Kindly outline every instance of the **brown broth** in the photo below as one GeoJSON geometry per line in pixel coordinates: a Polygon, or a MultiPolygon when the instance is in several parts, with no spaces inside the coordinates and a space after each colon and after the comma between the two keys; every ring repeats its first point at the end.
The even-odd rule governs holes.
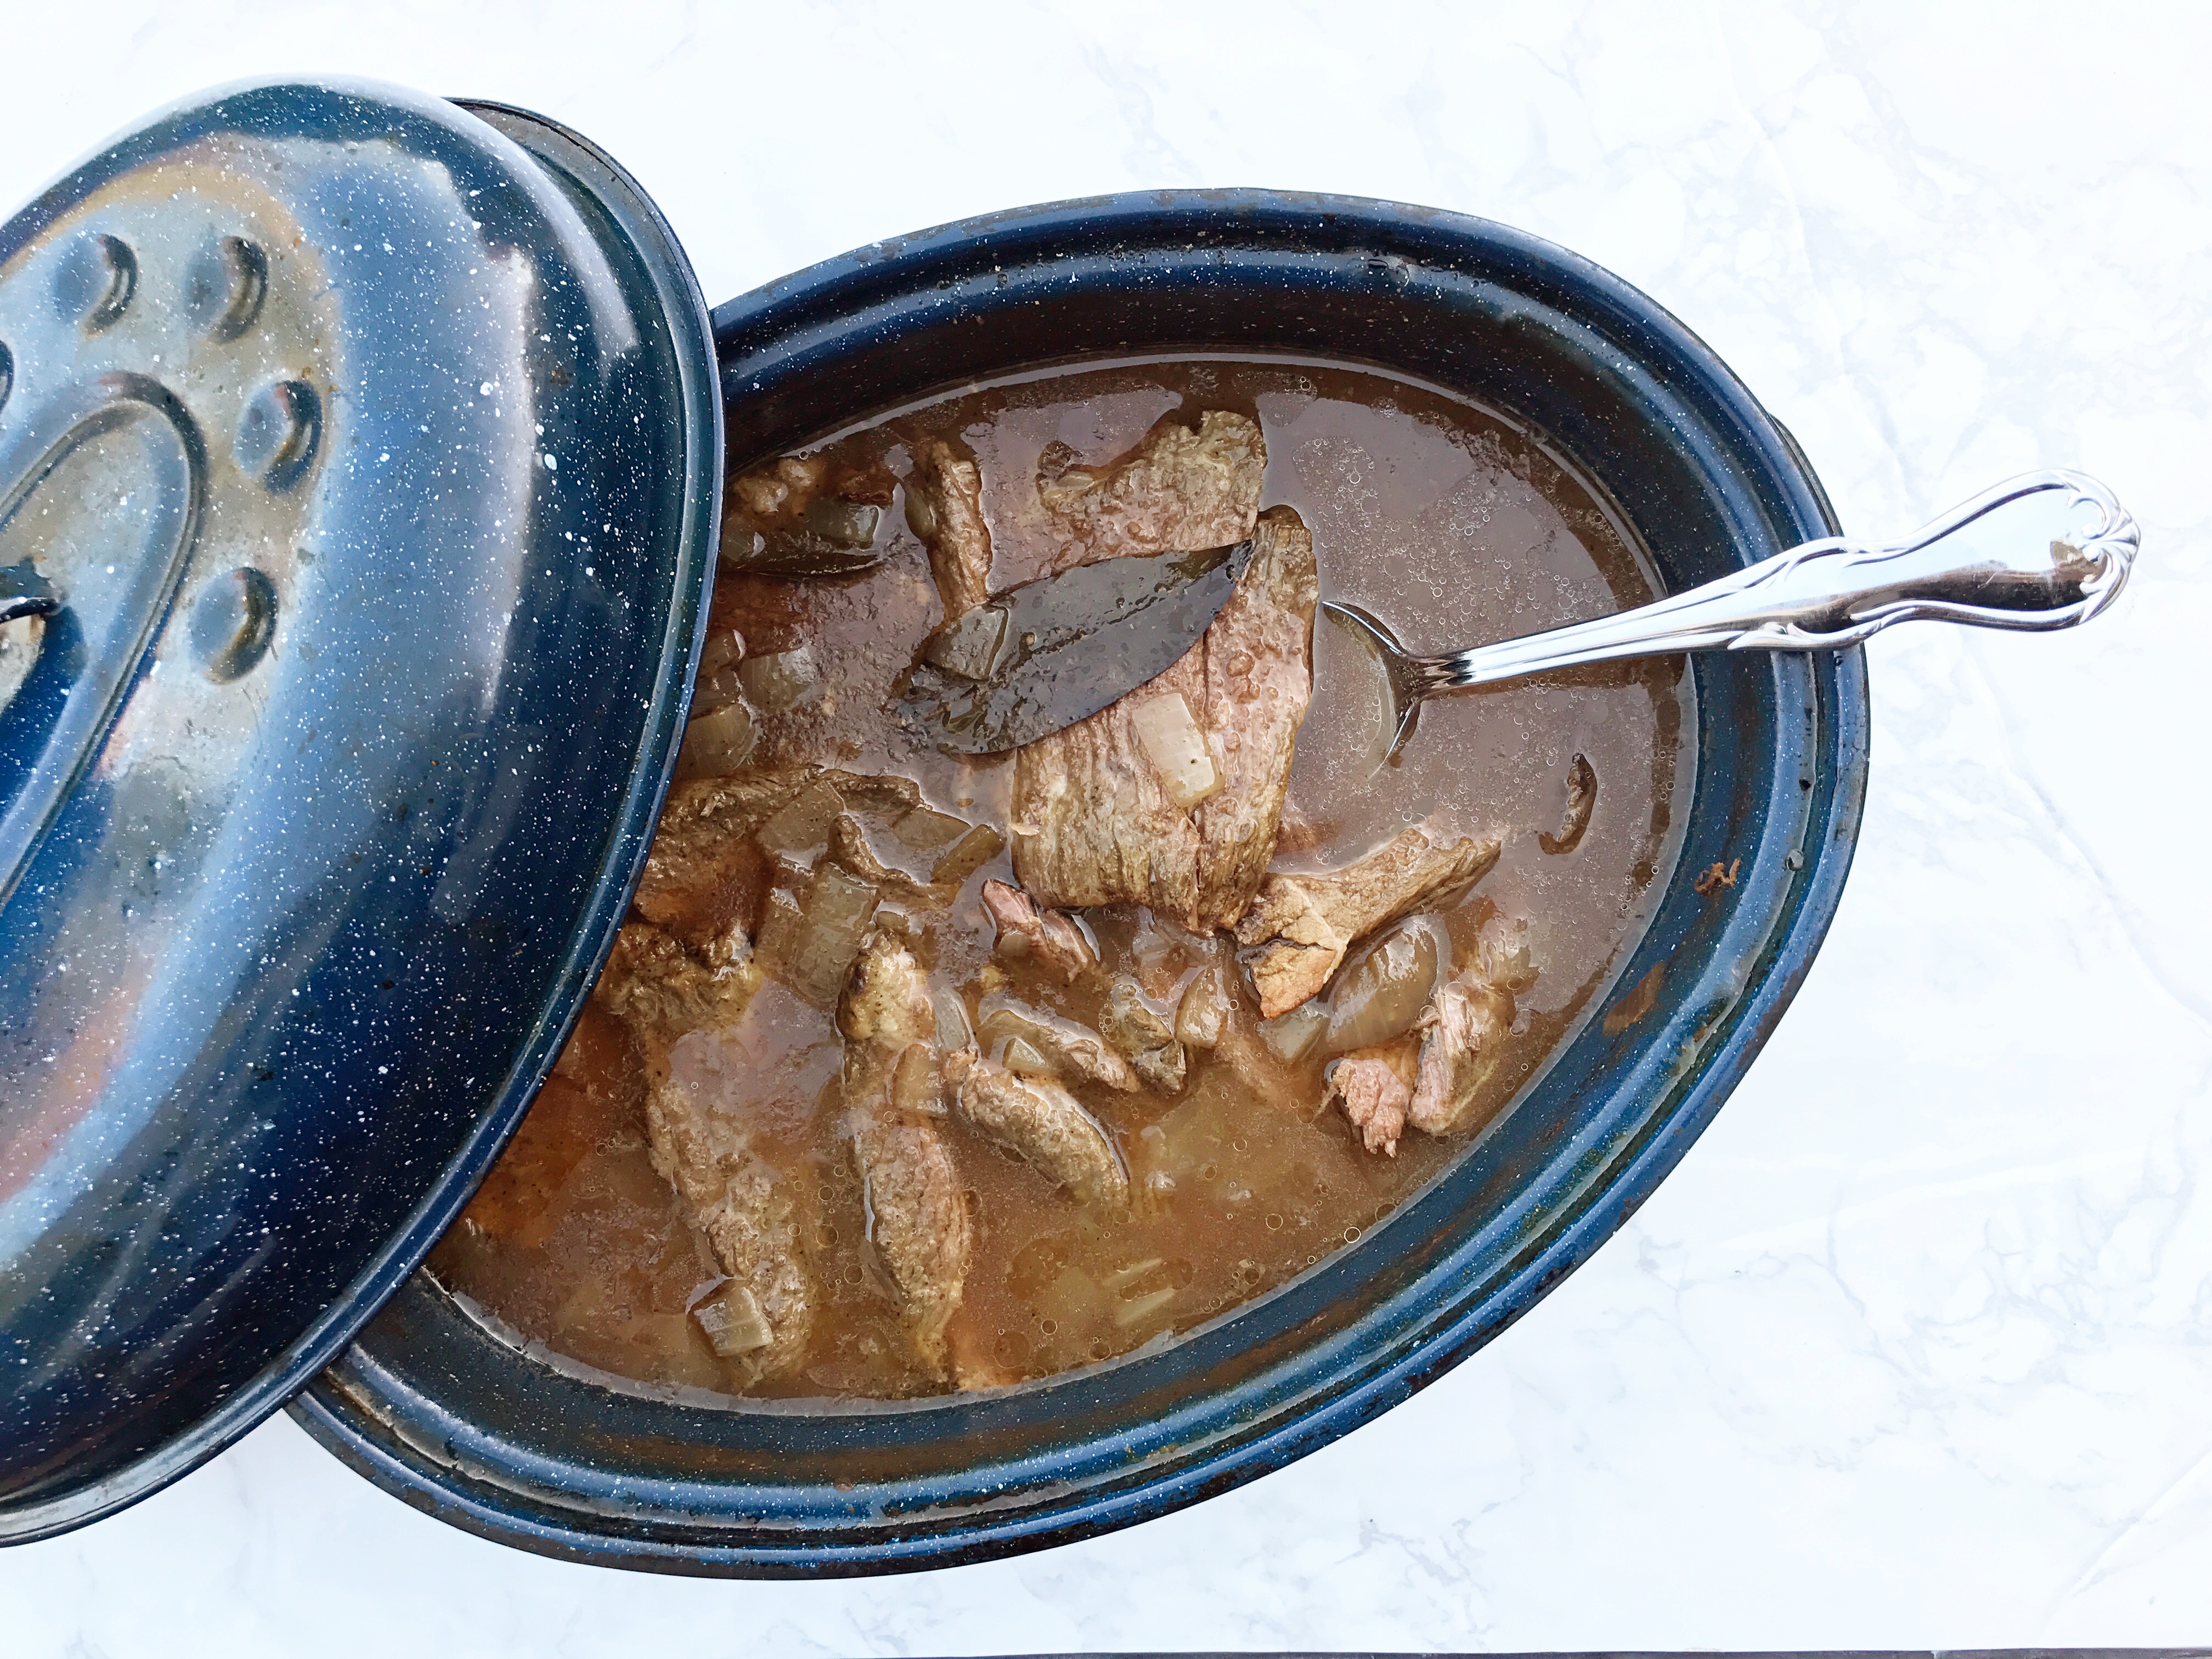
{"type": "MultiPolygon", "coordinates": [[[[1127,1158],[1137,1200],[1125,1216],[1085,1210],[1017,1158],[948,1124],[978,1236],[953,1342],[1014,1378],[1037,1377],[1169,1339],[1318,1264],[1432,1178],[1502,1111],[1608,982],[1676,856],[1690,764],[1687,685],[1678,659],[1613,665],[1429,703],[1401,763],[1370,778],[1376,671],[1337,628],[1316,622],[1315,696],[1297,745],[1278,866],[1321,868],[1356,858],[1412,821],[1504,840],[1498,864],[1443,921],[1455,968],[1524,928],[1536,981],[1521,994],[1509,1053],[1469,1133],[1447,1139],[1407,1132],[1392,1158],[1365,1152],[1340,1112],[1322,1109],[1321,1060],[1284,1069],[1277,1098],[1262,1097],[1200,1049],[1180,1097],[1075,1088],[1127,1158]],[[1589,828],[1571,854],[1546,853],[1538,836],[1559,830],[1577,753],[1599,781],[1589,828]]],[[[1467,401],[1364,370],[1295,361],[1182,358],[1044,371],[960,392],[837,433],[805,452],[902,475],[919,441],[957,436],[981,465],[1000,587],[1045,573],[1059,548],[1035,493],[1039,454],[1056,441],[1092,464],[1128,450],[1162,415],[1226,408],[1259,420],[1268,450],[1262,505],[1292,506],[1312,532],[1324,596],[1355,601],[1390,623],[1409,648],[1439,651],[1518,635],[1643,603],[1656,591],[1628,532],[1594,489],[1534,438],[1467,401]]],[[[719,1272],[645,1152],[641,1060],[624,1029],[594,1006],[483,1193],[431,1258],[441,1280],[521,1337],[618,1377],[731,1391],[736,1383],[685,1312],[719,1272]]],[[[684,1037],[672,1063],[714,1083],[807,1206],[810,1262],[822,1291],[811,1350],[799,1370],[751,1389],[764,1395],[897,1398],[945,1387],[920,1367],[867,1253],[859,1181],[837,1129],[840,1042],[832,1019],[770,981],[734,1031],[684,1037]]],[[[814,763],[913,779],[938,809],[1005,826],[1012,762],[953,758],[906,738],[882,713],[920,641],[942,617],[925,553],[894,504],[878,536],[890,556],[865,574],[833,580],[725,575],[714,591],[712,626],[740,630],[752,656],[808,647],[823,676],[820,693],[761,721],[753,764],[814,763]]],[[[1109,968],[1128,966],[1168,1001],[1206,959],[1234,963],[1225,940],[1190,941],[1131,909],[1086,913],[1109,968]]],[[[1004,853],[969,878],[951,909],[910,919],[934,982],[967,986],[970,1016],[995,935],[975,894],[985,878],[1013,878],[1004,853]]],[[[1089,1023],[1097,1008],[1076,993],[1024,986],[1029,1000],[1089,1023]]]]}

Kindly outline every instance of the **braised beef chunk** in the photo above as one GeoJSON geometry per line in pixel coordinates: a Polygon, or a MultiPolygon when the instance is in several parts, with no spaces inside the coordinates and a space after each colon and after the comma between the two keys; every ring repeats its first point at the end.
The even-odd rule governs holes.
{"type": "Polygon", "coordinates": [[[873,1109],[855,1116],[852,1145],[865,1189],[873,1250],[898,1297],[915,1351],[926,1365],[941,1376],[947,1372],[946,1329],[961,1304],[972,1252],[972,1235],[957,1169],[941,1132],[933,1121],[873,1109]]]}
{"type": "Polygon", "coordinates": [[[813,1328],[817,1292],[800,1245],[803,1202],[796,1184],[757,1148],[744,1121],[743,1103],[709,1079],[678,1072],[655,1080],[647,1095],[648,1142],[653,1167],[676,1190],[729,1280],[717,1305],[747,1322],[708,1329],[716,1350],[751,1380],[787,1370],[803,1357],[813,1328]]]}
{"type": "Polygon", "coordinates": [[[1173,415],[1164,419],[1126,456],[1099,467],[1073,465],[1074,454],[1063,445],[1050,446],[1041,459],[1037,483],[1038,496],[1060,532],[1073,538],[1078,555],[1066,563],[1132,552],[1196,551],[1234,544],[1249,534],[1256,512],[1266,464],[1265,442],[1258,424],[1237,413],[1209,410],[1194,430],[1173,415]]]}
{"type": "Polygon", "coordinates": [[[986,880],[981,891],[983,902],[997,930],[998,951],[1010,960],[1029,962],[1068,985],[1097,965],[1097,954],[1078,925],[1060,911],[1042,909],[1028,894],[1001,881],[986,880]]]}
{"type": "Polygon", "coordinates": [[[1100,1030],[1129,1060],[1137,1075],[1149,1086],[1167,1095],[1180,1091],[1188,1063],[1186,1051],[1170,1024],[1146,1002],[1139,982],[1132,975],[1114,975],[1100,1018],[1100,1030]]]}
{"type": "Polygon", "coordinates": [[[721,933],[696,946],[648,922],[633,921],[621,928],[595,994],[604,1006],[633,1029],[649,1049],[665,1047],[687,1030],[733,1024],[758,986],[760,975],[752,963],[742,927],[732,922],[721,933]]]}
{"type": "Polygon", "coordinates": [[[842,1093],[856,1160],[865,1188],[871,1243],[901,1304],[916,1352],[933,1371],[946,1370],[946,1328],[961,1304],[972,1248],[970,1227],[957,1170],[934,1120],[901,1107],[896,1098],[901,1061],[912,1048],[934,1042],[937,1024],[927,981],[910,951],[894,935],[878,931],[864,945],[839,1012],[839,1028],[846,1040],[842,1093]]]}
{"type": "Polygon", "coordinates": [[[1143,903],[1196,933],[1231,925],[1245,912],[1271,858],[1297,735],[1311,692],[1311,629],[1318,589],[1310,538],[1293,511],[1271,508],[1251,531],[1256,547],[1239,586],[1195,647],[1165,673],[1103,711],[1018,751],[1010,828],[1016,874],[1040,904],[1066,907],[1143,903]],[[1176,697],[1202,737],[1219,787],[1186,809],[1146,738],[1147,708],[1176,697]]]}
{"type": "Polygon", "coordinates": [[[767,870],[761,849],[753,840],[754,832],[820,773],[821,769],[750,772],[681,782],[672,787],[633,902],[638,915],[683,939],[700,943],[735,926],[750,927],[758,905],[767,870]]]}
{"type": "Polygon", "coordinates": [[[1354,942],[1381,927],[1439,902],[1472,885],[1498,860],[1499,841],[1468,837],[1441,845],[1419,826],[1408,828],[1377,851],[1338,871],[1314,873],[1279,872],[1268,876],[1235,929],[1238,943],[1253,952],[1246,961],[1265,1016],[1273,1019],[1321,992],[1354,942]]]}
{"type": "Polygon", "coordinates": [[[982,510],[981,477],[975,462],[957,453],[948,443],[939,441],[923,445],[916,453],[914,471],[906,481],[907,522],[928,550],[931,568],[949,623],[981,605],[988,598],[993,544],[982,510]]]}
{"type": "Polygon", "coordinates": [[[1127,1204],[1128,1176],[1103,1128],[1066,1088],[1047,1079],[1017,1076],[987,1060],[978,1060],[969,1069],[957,1093],[956,1110],[961,1120],[979,1133],[1007,1147],[1084,1203],[1127,1204]]]}
{"type": "Polygon", "coordinates": [[[1347,1118],[1360,1133],[1364,1149],[1394,1156],[1408,1117],[1417,1066],[1414,1040],[1409,1037],[1351,1051],[1332,1063],[1327,1070],[1324,1103],[1340,1103],[1347,1118]]]}
{"type": "Polygon", "coordinates": [[[709,1333],[716,1350],[750,1382],[787,1370],[803,1355],[811,1333],[815,1294],[799,1239],[801,1218],[793,1186],[755,1147],[742,1099],[678,1062],[678,1043],[691,1031],[726,1031],[739,1026],[761,980],[736,923],[696,946],[646,921],[623,927],[596,992],[601,1005],[629,1024],[645,1054],[649,1079],[645,1109],[652,1167],[673,1187],[733,1287],[715,1304],[744,1317],[709,1333]]]}
{"type": "Polygon", "coordinates": [[[1516,1015],[1512,994],[1480,976],[1469,974],[1441,988],[1422,1020],[1417,1078],[1407,1110],[1408,1121],[1425,1133],[1448,1135],[1465,1127],[1486,1084],[1498,1068],[1516,1015]]]}
{"type": "Polygon", "coordinates": [[[838,1012],[838,1028],[845,1040],[843,1088],[848,1109],[886,1103],[891,1079],[899,1058],[909,1045],[934,1042],[937,1022],[927,982],[912,953],[896,935],[880,930],[867,936],[844,991],[838,1012]]]}

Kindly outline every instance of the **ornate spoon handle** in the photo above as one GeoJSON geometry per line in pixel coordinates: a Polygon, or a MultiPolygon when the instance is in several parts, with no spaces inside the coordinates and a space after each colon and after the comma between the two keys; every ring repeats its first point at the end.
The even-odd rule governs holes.
{"type": "Polygon", "coordinates": [[[1419,694],[1495,683],[1548,670],[1631,657],[1710,649],[1822,649],[1853,646],[1898,621],[1928,619],[2018,629],[2051,629],[2081,623],[2109,605],[2126,580],[2140,544],[2136,523],[2104,485],[2081,473],[2055,470],[2027,474],[1990,489],[1902,540],[1878,544],[1842,537],[1809,542],[1705,586],[1624,613],[1446,656],[1412,658],[1419,694]]]}

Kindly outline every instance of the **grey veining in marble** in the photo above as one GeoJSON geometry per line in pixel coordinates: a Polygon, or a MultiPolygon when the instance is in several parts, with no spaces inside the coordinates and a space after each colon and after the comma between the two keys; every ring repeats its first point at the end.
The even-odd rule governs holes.
{"type": "Polygon", "coordinates": [[[1504,1339],[1415,1401],[1297,1467],[1191,1511],[1082,1546],[978,1569],[867,1583],[750,1585],[616,1576],[501,1551],[411,1512],[343,1471],[281,1419],[169,1492],[95,1529],[0,1557],[11,1654],[1025,1653],[1127,1649],[1815,1648],[2184,1644],[2212,1628],[2212,971],[2203,636],[2212,618],[2212,28],[2201,8],[1931,3],[1462,6],[1401,3],[690,7],[118,4],[9,9],[0,62],[0,195],[12,204],[142,109],[209,82],[277,70],[340,70],[537,107],[605,143],[656,195],[716,299],[872,238],[1011,204],[1154,185],[1255,183],[1393,197],[1496,216],[1586,252],[1657,296],[1711,342],[1805,444],[1850,530],[1905,527],[2015,471],[2076,465],[2107,481],[2142,523],[2144,552],[2128,596],[2092,628],[2042,639],[1900,629],[1869,646],[1876,728],[1871,802],[1843,915],[1796,1009],[1712,1130],[1624,1232],[1504,1339]]]}

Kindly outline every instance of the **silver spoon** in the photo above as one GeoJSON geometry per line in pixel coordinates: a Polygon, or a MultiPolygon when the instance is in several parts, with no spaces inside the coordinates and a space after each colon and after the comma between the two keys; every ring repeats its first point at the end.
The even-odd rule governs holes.
{"type": "Polygon", "coordinates": [[[2081,623],[2106,608],[2123,588],[2139,549],[2138,526],[2106,487],[2081,473],[2054,470],[2024,474],[1984,493],[1902,540],[1875,544],[1841,537],[1808,542],[1713,581],[1625,612],[1444,656],[1408,653],[1384,623],[1353,605],[1324,600],[1323,611],[1374,649],[1388,677],[1390,742],[1382,760],[1394,759],[1413,732],[1420,702],[1431,696],[1585,664],[1696,650],[1833,650],[1856,644],[1898,621],[1927,619],[2024,630],[2047,630],[2081,623]]]}

